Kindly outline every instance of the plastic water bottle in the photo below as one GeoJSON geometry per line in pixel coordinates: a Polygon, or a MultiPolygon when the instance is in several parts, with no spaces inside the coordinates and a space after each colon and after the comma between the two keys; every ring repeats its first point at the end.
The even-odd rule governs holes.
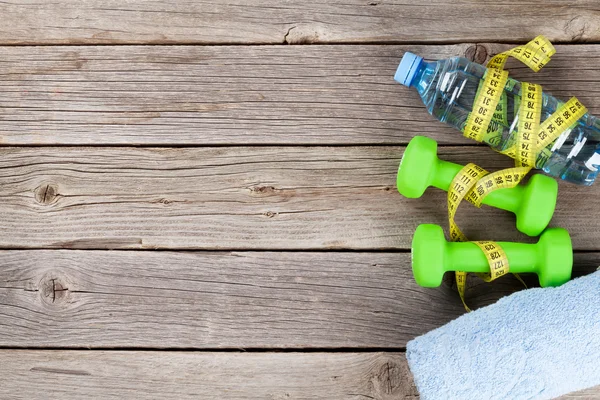
{"type": "MultiPolygon", "coordinates": [[[[395,74],[395,80],[407,86],[416,88],[429,112],[439,120],[456,128],[462,132],[472,108],[478,88],[487,70],[485,66],[472,62],[465,58],[455,57],[434,62],[425,62],[422,57],[406,51],[395,74]]],[[[548,157],[538,158],[536,166],[550,175],[576,184],[591,185],[597,176],[600,165],[600,120],[589,114],[585,114],[572,129],[568,129],[552,143],[548,147],[552,154],[548,157]]],[[[506,97],[506,121],[493,120],[483,140],[497,151],[507,150],[515,143],[517,126],[515,118],[518,114],[518,105],[520,101],[520,82],[509,77],[503,93],[506,97]]],[[[541,123],[565,103],[547,93],[543,93],[541,123]]]]}

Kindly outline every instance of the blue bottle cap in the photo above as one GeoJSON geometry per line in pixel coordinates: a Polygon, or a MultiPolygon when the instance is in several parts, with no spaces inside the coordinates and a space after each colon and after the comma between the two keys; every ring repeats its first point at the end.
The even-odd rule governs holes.
{"type": "Polygon", "coordinates": [[[398,82],[406,86],[410,86],[423,59],[423,58],[414,54],[410,52],[405,52],[403,57],[393,78],[398,82]]]}

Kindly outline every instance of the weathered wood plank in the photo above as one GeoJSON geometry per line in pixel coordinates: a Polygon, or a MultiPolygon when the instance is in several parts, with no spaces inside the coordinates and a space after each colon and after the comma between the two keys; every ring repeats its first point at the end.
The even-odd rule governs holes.
{"type": "MultiPolygon", "coordinates": [[[[2,316],[0,327],[0,346],[85,347],[242,348],[403,347],[409,339],[432,329],[465,312],[459,300],[448,287],[431,290],[420,289],[411,277],[409,254],[315,253],[203,253],[64,251],[0,251],[0,312],[2,316]]],[[[511,290],[509,278],[506,284],[497,286],[496,297],[511,290]]]]}
{"type": "MultiPolygon", "coordinates": [[[[393,75],[404,50],[411,50],[433,60],[464,54],[480,62],[508,46],[459,44],[444,46],[219,46],[127,46],[39,47],[0,47],[0,144],[125,144],[129,145],[288,144],[405,144],[416,134],[426,133],[446,144],[471,144],[458,133],[428,115],[417,93],[394,82],[393,75]]],[[[577,95],[593,113],[600,116],[600,98],[596,89],[600,84],[596,68],[600,46],[595,45],[558,46],[558,53],[547,67],[537,75],[516,63],[510,63],[512,76],[544,84],[544,88],[563,98],[577,95]]]]}
{"type": "MultiPolygon", "coordinates": [[[[0,148],[0,184],[2,188],[0,244],[1,248],[107,248],[236,249],[409,249],[413,231],[420,222],[447,225],[445,192],[431,188],[422,199],[405,199],[395,191],[395,178],[403,147],[231,147],[209,148],[10,148],[0,148]]],[[[584,187],[561,183],[558,207],[552,224],[570,229],[575,249],[600,250],[600,244],[590,232],[598,232],[600,221],[580,211],[598,208],[600,186],[584,187]]],[[[479,210],[466,203],[458,216],[459,223],[472,239],[532,240],[517,232],[512,214],[485,206],[479,210]]],[[[445,147],[440,149],[442,158],[463,163],[474,162],[489,170],[512,166],[511,159],[497,154],[486,147],[445,147]]]]}
{"type": "MultiPolygon", "coordinates": [[[[412,277],[409,253],[216,252],[125,252],[40,250],[36,251],[0,251],[0,346],[34,347],[95,348],[119,347],[176,348],[401,348],[412,338],[440,326],[464,313],[464,309],[450,281],[439,288],[427,289],[417,286],[412,277]]],[[[489,285],[474,277],[468,281],[467,302],[474,308],[495,302],[499,298],[523,288],[512,276],[506,276],[489,285]]],[[[577,254],[576,275],[592,272],[598,263],[598,253],[577,254]]]]}
{"type": "MultiPolygon", "coordinates": [[[[403,353],[238,353],[111,351],[48,351],[2,350],[0,354],[0,373],[3,378],[3,396],[12,399],[53,399],[70,400],[85,397],[114,399],[131,398],[133,392],[138,399],[174,398],[265,399],[295,399],[358,400],[369,398],[382,400],[415,399],[419,398],[403,353]]],[[[592,399],[600,397],[599,387],[563,396],[559,399],[592,399]]]]}
{"type": "Polygon", "coordinates": [[[545,1],[499,2],[485,5],[483,12],[481,3],[473,0],[450,2],[439,1],[415,4],[397,1],[340,0],[324,2],[314,0],[276,3],[260,0],[241,0],[215,3],[202,0],[184,2],[154,1],[133,1],[101,0],[67,1],[58,3],[47,1],[28,2],[8,0],[0,8],[4,23],[0,32],[0,44],[49,44],[66,43],[70,44],[145,43],[155,44],[174,43],[316,43],[341,42],[439,42],[473,40],[488,41],[504,40],[511,41],[529,40],[539,34],[544,34],[554,40],[567,41],[598,40],[600,35],[596,27],[598,17],[597,4],[591,0],[579,0],[567,8],[561,0],[545,1]],[[539,7],[543,4],[544,12],[540,13],[539,7]]]}
{"type": "Polygon", "coordinates": [[[578,400],[589,400],[600,399],[600,385],[592,388],[580,391],[567,394],[560,397],[556,400],[580,399],[578,400]]]}
{"type": "Polygon", "coordinates": [[[58,399],[65,400],[87,398],[120,399],[124,398],[149,399],[167,398],[244,399],[362,399],[366,398],[389,399],[415,399],[417,395],[404,355],[400,353],[231,353],[99,351],[4,351],[0,352],[0,371],[3,397],[13,399],[58,399]]]}

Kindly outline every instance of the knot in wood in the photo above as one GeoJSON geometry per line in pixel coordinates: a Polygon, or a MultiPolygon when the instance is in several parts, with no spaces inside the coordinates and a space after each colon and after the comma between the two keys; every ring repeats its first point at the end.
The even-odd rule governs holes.
{"type": "Polygon", "coordinates": [[[278,213],[272,211],[268,211],[262,214],[268,218],[272,218],[278,215],[278,213]]]}
{"type": "Polygon", "coordinates": [[[376,392],[382,397],[386,397],[390,395],[399,395],[403,390],[404,380],[404,376],[403,372],[396,362],[392,360],[388,360],[375,372],[374,381],[376,392]]]}
{"type": "Polygon", "coordinates": [[[35,196],[35,200],[40,204],[47,205],[51,204],[56,201],[58,194],[58,189],[57,185],[50,183],[44,183],[36,188],[34,192],[35,196]]]}
{"type": "Polygon", "coordinates": [[[59,275],[55,274],[48,274],[40,281],[40,293],[43,302],[52,306],[56,306],[67,302],[69,293],[68,290],[68,286],[65,279],[59,275]]]}
{"type": "Polygon", "coordinates": [[[483,45],[475,44],[468,47],[465,52],[465,57],[471,61],[481,64],[483,64],[487,61],[488,53],[487,48],[483,45]]]}
{"type": "Polygon", "coordinates": [[[250,188],[251,193],[254,194],[263,194],[261,195],[274,193],[277,189],[275,187],[271,186],[254,186],[250,188]]]}
{"type": "Polygon", "coordinates": [[[587,23],[589,22],[584,15],[577,15],[569,20],[565,25],[564,30],[566,34],[571,36],[571,42],[577,42],[585,40],[589,27],[594,25],[596,23],[587,23]]]}

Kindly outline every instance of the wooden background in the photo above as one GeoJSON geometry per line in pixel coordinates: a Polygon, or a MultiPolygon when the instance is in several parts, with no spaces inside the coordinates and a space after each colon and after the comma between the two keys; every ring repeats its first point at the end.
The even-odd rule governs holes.
{"type": "MultiPolygon", "coordinates": [[[[509,64],[512,77],[536,81],[558,97],[578,96],[594,114],[600,115],[599,85],[600,17],[596,1],[535,1],[482,3],[477,1],[409,3],[389,0],[301,1],[230,0],[226,2],[79,0],[57,2],[7,0],[0,4],[0,305],[0,398],[106,398],[351,399],[397,399],[418,397],[403,354],[407,341],[447,322],[465,312],[450,281],[435,290],[417,287],[410,272],[410,240],[419,223],[446,224],[445,193],[431,189],[421,200],[403,199],[395,189],[395,173],[407,142],[418,133],[438,139],[442,158],[461,163],[474,162],[492,170],[511,165],[511,161],[469,141],[428,115],[416,93],[394,82],[392,77],[403,52],[410,50],[430,59],[460,55],[483,64],[491,55],[543,33],[557,45],[557,56],[537,75],[516,63],[509,64]]],[[[600,186],[585,188],[561,183],[558,207],[552,223],[570,230],[575,248],[575,276],[594,271],[600,260],[599,221],[588,213],[600,206],[600,186]]],[[[457,220],[471,238],[532,241],[515,231],[513,217],[502,211],[465,205],[457,220]]],[[[477,308],[521,288],[507,276],[492,285],[471,280],[467,301],[477,308]]],[[[600,397],[600,388],[565,396],[569,399],[600,397]]]]}

